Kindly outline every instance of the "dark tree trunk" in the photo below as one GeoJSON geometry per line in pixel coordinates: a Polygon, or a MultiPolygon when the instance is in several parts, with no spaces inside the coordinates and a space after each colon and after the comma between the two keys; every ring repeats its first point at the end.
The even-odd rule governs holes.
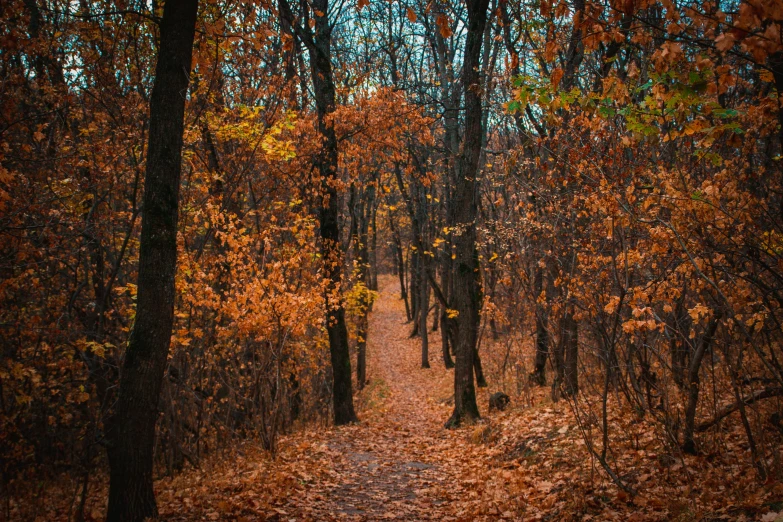
{"type": "Polygon", "coordinates": [[[429,285],[426,277],[424,264],[426,256],[422,256],[422,266],[420,270],[420,291],[421,295],[420,300],[419,333],[421,340],[421,364],[422,368],[430,368],[429,359],[429,344],[427,324],[427,320],[429,308],[429,285]]]}
{"type": "Polygon", "coordinates": [[[564,380],[565,356],[564,357],[565,341],[565,336],[562,329],[563,324],[561,320],[561,326],[560,337],[555,346],[553,346],[552,354],[554,370],[555,375],[552,383],[551,394],[552,400],[555,401],[559,400],[561,386],[564,380]]]}
{"type": "Polygon", "coordinates": [[[427,221],[427,209],[426,188],[414,180],[416,187],[415,191],[411,191],[415,194],[416,204],[415,212],[417,219],[413,220],[413,225],[417,229],[413,231],[420,249],[418,274],[419,284],[419,305],[418,330],[421,340],[421,362],[422,368],[429,368],[429,342],[427,322],[429,311],[429,299],[430,287],[428,279],[428,274],[430,259],[427,253],[428,238],[427,221]]]}
{"type": "Polygon", "coordinates": [[[363,191],[359,199],[360,203],[356,214],[359,220],[357,228],[358,232],[355,239],[358,265],[358,281],[363,284],[362,295],[359,302],[360,312],[357,328],[357,389],[363,389],[366,381],[366,353],[369,317],[369,313],[372,301],[369,297],[370,265],[368,249],[368,232],[370,216],[374,202],[374,189],[370,187],[363,191]]]}
{"type": "Polygon", "coordinates": [[[685,421],[683,451],[694,455],[697,451],[694,437],[695,427],[695,416],[698,403],[700,383],[699,375],[702,361],[712,342],[721,318],[719,312],[711,319],[692,356],[687,376],[687,388],[688,392],[685,413],[685,421]]]}
{"type": "Polygon", "coordinates": [[[453,231],[455,263],[451,301],[458,314],[454,321],[455,329],[455,407],[446,427],[458,427],[464,421],[472,421],[479,418],[473,375],[473,369],[476,359],[476,350],[481,302],[479,263],[476,246],[477,180],[483,135],[482,120],[482,81],[479,74],[482,39],[487,20],[488,0],[467,0],[468,16],[467,37],[463,65],[463,79],[465,103],[465,132],[456,180],[449,225],[453,231]]]}
{"type": "Polygon", "coordinates": [[[150,123],[140,244],[136,318],[129,340],[121,370],[117,403],[108,427],[110,476],[110,486],[107,520],[135,522],[158,516],[153,487],[153,452],[159,397],[170,344],[174,314],[178,210],[184,124],[185,98],[189,83],[198,0],[166,2],[160,27],[160,41],[153,89],[150,104],[150,123]]]}
{"type": "Polygon", "coordinates": [[[565,348],[564,373],[564,391],[565,395],[572,397],[576,395],[578,391],[578,324],[573,315],[573,310],[568,310],[565,315],[563,331],[565,348]]]}
{"type": "Polygon", "coordinates": [[[412,338],[418,336],[419,317],[420,285],[419,279],[421,258],[418,249],[412,251],[409,257],[410,277],[409,275],[411,310],[411,319],[413,322],[413,328],[410,337],[412,338]]]}
{"type": "Polygon", "coordinates": [[[327,324],[333,379],[333,410],[335,424],[339,425],[357,421],[352,399],[352,376],[345,311],[339,291],[342,276],[343,258],[341,247],[339,221],[341,202],[334,182],[338,176],[338,143],[332,115],[335,110],[335,89],[331,59],[331,38],[332,28],[328,20],[329,0],[315,0],[309,4],[313,11],[312,27],[300,25],[301,20],[295,17],[287,0],[279,0],[281,16],[285,17],[308,50],[319,132],[322,138],[322,147],[316,160],[319,171],[323,202],[318,213],[320,227],[321,249],[325,277],[329,283],[325,295],[327,324]]]}
{"type": "Polygon", "coordinates": [[[670,350],[673,380],[680,389],[686,388],[685,373],[688,366],[688,359],[689,353],[688,346],[688,342],[691,325],[690,318],[685,307],[685,300],[687,293],[687,285],[684,285],[681,295],[677,301],[676,306],[669,318],[668,325],[671,337],[670,342],[670,350]]]}
{"type": "Polygon", "coordinates": [[[357,389],[361,390],[364,388],[366,381],[366,340],[368,325],[367,314],[362,314],[358,321],[357,334],[358,338],[357,345],[357,389]]]}
{"type": "Polygon", "coordinates": [[[408,297],[406,282],[405,278],[406,270],[404,255],[402,244],[398,231],[395,230],[393,222],[393,217],[390,220],[392,234],[394,238],[394,246],[396,257],[398,274],[400,282],[400,287],[401,299],[404,301],[406,313],[406,320],[411,320],[411,312],[408,297]]]}
{"type": "MultiPolygon", "coordinates": [[[[560,330],[561,337],[554,357],[557,370],[552,392],[553,399],[557,400],[561,386],[565,395],[573,395],[578,391],[577,372],[578,344],[578,325],[573,315],[573,303],[566,299],[564,315],[561,319],[560,330]]],[[[564,72],[562,82],[563,90],[570,90],[577,85],[577,74],[584,55],[583,33],[585,0],[574,0],[574,16],[572,21],[573,27],[565,57],[564,72]]],[[[569,246],[563,257],[563,274],[570,274],[576,264],[575,253],[569,246]]],[[[562,228],[566,231],[568,223],[563,223],[562,228]]],[[[576,215],[571,214],[571,220],[577,220],[576,215]]],[[[569,121],[567,112],[564,117],[564,121],[569,121]]]]}
{"type": "MultiPolygon", "coordinates": [[[[441,309],[440,316],[440,336],[441,348],[443,352],[443,362],[447,370],[454,367],[454,361],[451,357],[451,343],[452,319],[449,319],[448,310],[445,306],[441,309]]],[[[448,262],[444,262],[443,267],[443,273],[441,276],[441,283],[443,286],[443,291],[447,293],[445,298],[450,299],[450,295],[451,281],[449,275],[451,271],[448,266],[448,262]]],[[[451,257],[447,255],[443,257],[451,257]]]]}
{"type": "Polygon", "coordinates": [[[480,356],[477,347],[474,351],[474,358],[473,363],[477,386],[483,388],[488,386],[486,379],[483,372],[483,368],[480,356]]]}
{"type": "Polygon", "coordinates": [[[341,299],[338,294],[342,275],[342,258],[339,223],[340,199],[333,181],[337,178],[338,158],[338,143],[331,114],[335,111],[335,89],[333,81],[331,58],[331,29],[328,19],[328,0],[316,0],[313,4],[315,15],[315,38],[310,50],[310,57],[319,131],[323,138],[323,147],[319,161],[319,166],[324,202],[319,211],[321,247],[325,268],[324,272],[330,283],[327,293],[327,326],[333,375],[333,393],[334,423],[339,425],[357,421],[352,399],[352,378],[345,312],[341,299]]]}
{"type": "Polygon", "coordinates": [[[377,250],[377,210],[378,206],[376,202],[375,191],[375,186],[372,187],[373,195],[371,214],[371,227],[370,250],[370,255],[369,259],[370,265],[370,289],[374,291],[378,291],[378,273],[377,250]]]}
{"type": "Polygon", "coordinates": [[[537,302],[544,287],[544,269],[541,267],[535,267],[534,289],[536,302],[535,309],[536,337],[536,351],[534,363],[534,370],[530,377],[531,382],[539,386],[544,386],[546,383],[546,366],[549,350],[549,337],[546,311],[544,305],[537,302]]]}

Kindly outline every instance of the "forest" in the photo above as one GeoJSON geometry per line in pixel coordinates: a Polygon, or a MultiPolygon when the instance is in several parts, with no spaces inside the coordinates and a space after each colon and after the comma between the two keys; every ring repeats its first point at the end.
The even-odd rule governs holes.
{"type": "Polygon", "coordinates": [[[5,0],[0,3],[0,520],[140,522],[144,520],[315,521],[325,520],[782,521],[783,505],[783,1],[765,0],[5,0]]]}

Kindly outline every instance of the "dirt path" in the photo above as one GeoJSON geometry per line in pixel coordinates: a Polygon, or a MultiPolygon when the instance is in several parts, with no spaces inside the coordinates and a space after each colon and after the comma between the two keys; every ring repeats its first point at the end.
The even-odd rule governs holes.
{"type": "Polygon", "coordinates": [[[322,443],[324,465],[332,470],[333,481],[314,481],[304,492],[303,497],[289,499],[283,511],[305,515],[314,519],[376,520],[393,519],[416,520],[448,520],[454,508],[451,502],[460,489],[456,471],[459,465],[450,466],[442,451],[450,451],[453,434],[442,428],[450,412],[448,397],[452,376],[439,363],[440,343],[432,342],[431,370],[420,369],[420,340],[408,338],[411,326],[405,323],[404,303],[399,299],[398,286],[387,278],[371,315],[368,343],[368,375],[371,382],[357,400],[363,407],[361,424],[332,430],[322,443]]]}
{"type": "MultiPolygon", "coordinates": [[[[280,438],[278,456],[273,460],[254,443],[236,449],[231,461],[218,467],[159,483],[159,503],[165,520],[309,521],[440,520],[464,521],[475,520],[476,505],[486,496],[486,481],[475,480],[481,470],[488,471],[486,446],[468,443],[473,429],[447,430],[442,427],[452,411],[453,373],[445,370],[440,358],[440,333],[431,334],[431,369],[421,369],[420,339],[408,339],[411,327],[405,320],[404,304],[399,298],[398,284],[390,277],[381,278],[382,289],[370,318],[368,342],[368,376],[371,384],[354,396],[361,422],[355,425],[314,427],[280,438]]],[[[495,511],[486,520],[500,520],[499,512],[495,511]]]]}

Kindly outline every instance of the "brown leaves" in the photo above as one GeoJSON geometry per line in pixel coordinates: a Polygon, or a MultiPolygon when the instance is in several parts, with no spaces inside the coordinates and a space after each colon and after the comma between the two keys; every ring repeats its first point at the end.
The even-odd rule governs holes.
{"type": "Polygon", "coordinates": [[[564,73],[563,69],[558,67],[553,70],[551,74],[551,84],[553,89],[558,87],[564,73]]]}
{"type": "Polygon", "coordinates": [[[721,52],[725,52],[735,45],[735,38],[733,34],[729,33],[723,33],[715,39],[716,48],[721,52]]]}
{"type": "Polygon", "coordinates": [[[451,22],[447,16],[442,14],[436,15],[436,25],[438,28],[440,35],[444,38],[449,38],[453,33],[451,26],[451,22]]]}

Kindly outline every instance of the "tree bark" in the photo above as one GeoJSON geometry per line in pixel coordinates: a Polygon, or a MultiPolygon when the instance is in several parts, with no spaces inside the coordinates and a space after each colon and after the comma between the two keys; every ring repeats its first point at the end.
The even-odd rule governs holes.
{"type": "Polygon", "coordinates": [[[422,368],[430,368],[429,359],[429,342],[427,324],[427,320],[429,308],[429,287],[427,279],[424,273],[425,268],[424,264],[426,256],[422,256],[422,265],[420,269],[420,295],[419,334],[421,338],[421,364],[422,368]]]}
{"type": "Polygon", "coordinates": [[[452,304],[458,314],[454,321],[456,366],[454,375],[455,407],[446,427],[457,427],[465,421],[472,421],[479,418],[473,377],[481,302],[479,263],[476,246],[477,186],[476,178],[479,174],[479,162],[483,138],[482,117],[482,82],[479,74],[482,39],[487,20],[488,0],[467,0],[468,16],[467,37],[463,65],[463,74],[465,105],[465,129],[462,149],[458,163],[459,167],[449,224],[453,231],[455,259],[455,269],[453,273],[452,304]]]}
{"type": "Polygon", "coordinates": [[[321,249],[325,277],[328,283],[325,295],[327,328],[333,377],[333,415],[336,426],[358,421],[353,405],[351,365],[344,306],[340,294],[343,260],[340,237],[339,218],[341,205],[335,182],[338,177],[338,143],[332,116],[335,110],[335,89],[331,59],[331,38],[332,28],[328,20],[329,0],[314,0],[311,4],[314,17],[313,29],[301,25],[294,15],[287,0],[279,0],[281,16],[285,17],[308,49],[317,116],[318,130],[322,140],[322,147],[316,160],[320,178],[323,201],[318,213],[320,227],[321,249]]]}
{"type": "MultiPolygon", "coordinates": [[[[448,310],[446,306],[443,306],[441,312],[441,334],[442,354],[445,367],[448,369],[454,368],[455,364],[451,356],[452,337],[453,325],[453,320],[448,317],[448,310]]],[[[451,285],[450,276],[451,271],[449,265],[443,264],[443,271],[441,279],[444,292],[448,292],[446,296],[450,300],[450,289],[451,285]]],[[[448,250],[446,256],[450,256],[448,250]]]]}
{"type": "Polygon", "coordinates": [[[576,395],[578,391],[578,324],[573,315],[573,310],[568,310],[565,315],[563,332],[565,345],[564,378],[564,391],[565,395],[572,397],[576,395]]]}
{"type": "Polygon", "coordinates": [[[160,39],[154,85],[150,102],[150,123],[140,244],[136,318],[130,336],[121,371],[117,403],[108,427],[110,476],[110,486],[107,520],[135,522],[158,516],[153,487],[153,453],[159,397],[170,344],[174,315],[178,212],[186,94],[189,84],[198,0],[182,0],[166,2],[160,27],[160,39]]]}
{"type": "Polygon", "coordinates": [[[394,237],[395,245],[395,250],[397,261],[398,272],[400,283],[400,288],[401,298],[404,302],[406,313],[406,320],[411,320],[411,313],[408,296],[406,281],[406,267],[404,257],[404,253],[401,240],[398,233],[392,225],[392,233],[394,237]]]}
{"type": "Polygon", "coordinates": [[[546,383],[546,364],[548,359],[549,349],[549,338],[547,314],[544,305],[538,302],[544,287],[544,278],[545,280],[544,268],[537,266],[535,269],[534,283],[535,301],[536,351],[534,363],[534,370],[530,377],[531,382],[539,386],[544,386],[546,383]]]}
{"type": "Polygon", "coordinates": [[[694,438],[695,426],[695,416],[698,403],[700,382],[699,374],[703,358],[711,344],[718,327],[721,317],[720,313],[716,313],[709,323],[696,348],[691,359],[687,377],[688,400],[685,412],[685,422],[683,451],[690,454],[695,454],[697,450],[694,438]]]}
{"type": "Polygon", "coordinates": [[[316,16],[314,45],[310,49],[310,59],[318,119],[318,129],[324,140],[319,166],[324,202],[319,211],[321,246],[326,276],[329,281],[326,303],[327,309],[327,326],[333,375],[333,393],[334,423],[339,425],[357,421],[352,399],[352,379],[347,331],[344,306],[339,295],[342,275],[342,257],[339,225],[340,199],[333,181],[337,180],[338,157],[338,143],[331,114],[335,111],[335,87],[333,81],[331,58],[331,28],[328,21],[328,0],[316,0],[313,4],[316,16]]]}
{"type": "Polygon", "coordinates": [[[374,189],[370,187],[361,192],[359,208],[356,213],[359,220],[357,228],[356,245],[358,268],[358,281],[363,285],[362,292],[359,302],[360,314],[357,327],[357,389],[363,389],[366,381],[366,351],[370,308],[373,303],[369,295],[371,278],[370,271],[371,270],[368,250],[369,228],[370,216],[374,202],[374,189]]]}

